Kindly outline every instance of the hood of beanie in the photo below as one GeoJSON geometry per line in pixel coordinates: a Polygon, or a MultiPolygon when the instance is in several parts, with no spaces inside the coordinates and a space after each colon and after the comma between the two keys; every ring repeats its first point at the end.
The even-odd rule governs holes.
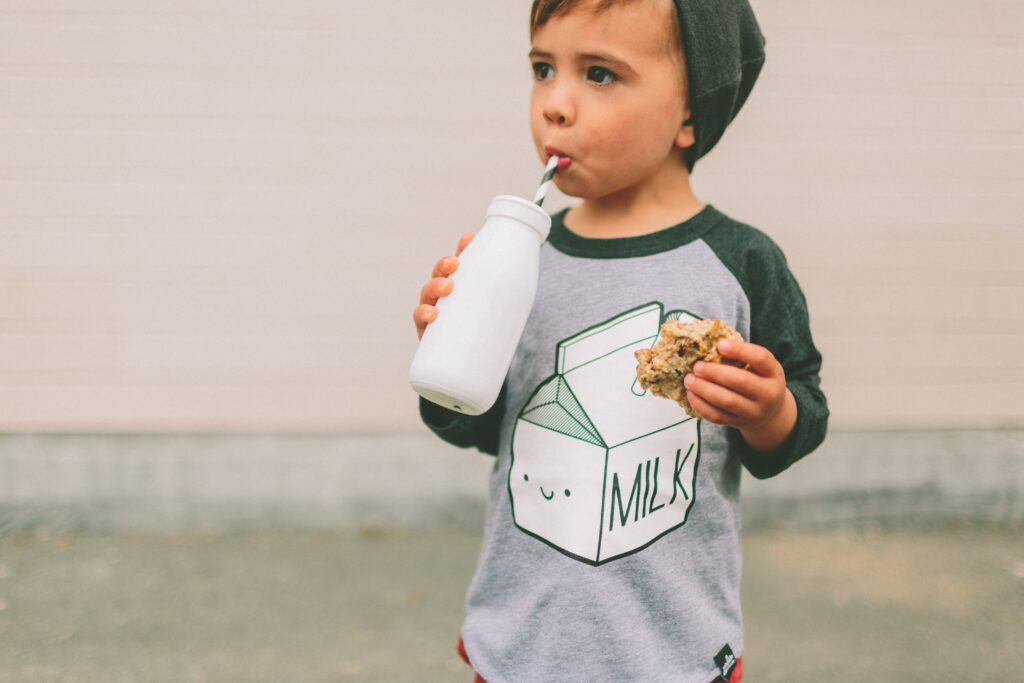
{"type": "Polygon", "coordinates": [[[705,155],[716,145],[747,99],[762,69],[765,58],[765,40],[748,0],[674,0],[680,27],[680,36],[686,60],[692,122],[695,133],[695,142],[686,152],[687,165],[691,172],[698,159],[705,155]]]}

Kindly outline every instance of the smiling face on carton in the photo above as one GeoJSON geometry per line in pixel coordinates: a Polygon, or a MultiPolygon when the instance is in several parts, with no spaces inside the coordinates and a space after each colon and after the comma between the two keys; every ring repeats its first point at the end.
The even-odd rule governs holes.
{"type": "Polygon", "coordinates": [[[601,508],[604,449],[581,440],[555,433],[549,429],[527,421],[521,421],[516,425],[515,444],[516,455],[509,480],[514,518],[521,529],[576,556],[589,557],[595,553],[599,528],[595,516],[601,508]]]}
{"type": "Polygon", "coordinates": [[[592,200],[625,191],[633,192],[645,186],[657,186],[661,177],[674,177],[687,166],[681,150],[694,144],[694,127],[683,123],[690,117],[685,71],[679,40],[674,5],[667,0],[633,0],[598,10],[593,2],[584,2],[563,14],[556,13],[534,31],[530,56],[535,79],[531,97],[531,130],[539,157],[546,162],[548,146],[559,149],[573,160],[569,168],[556,174],[554,182],[563,193],[592,200]]]}

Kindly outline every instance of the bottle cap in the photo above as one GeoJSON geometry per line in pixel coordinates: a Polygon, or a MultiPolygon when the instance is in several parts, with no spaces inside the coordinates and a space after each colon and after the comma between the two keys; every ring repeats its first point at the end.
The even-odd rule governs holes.
{"type": "Polygon", "coordinates": [[[500,195],[493,198],[487,210],[487,215],[503,215],[517,220],[534,230],[542,243],[547,240],[551,226],[551,216],[539,206],[530,201],[514,195],[500,195]]]}

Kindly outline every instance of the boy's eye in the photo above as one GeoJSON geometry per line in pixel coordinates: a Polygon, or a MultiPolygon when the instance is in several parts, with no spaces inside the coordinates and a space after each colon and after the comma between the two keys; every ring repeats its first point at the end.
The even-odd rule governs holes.
{"type": "Polygon", "coordinates": [[[617,76],[609,70],[603,67],[597,66],[593,66],[588,69],[587,78],[598,83],[598,85],[608,85],[617,80],[617,76]]]}
{"type": "Polygon", "coordinates": [[[550,64],[539,62],[535,62],[532,66],[535,77],[538,80],[546,80],[554,71],[550,64]]]}

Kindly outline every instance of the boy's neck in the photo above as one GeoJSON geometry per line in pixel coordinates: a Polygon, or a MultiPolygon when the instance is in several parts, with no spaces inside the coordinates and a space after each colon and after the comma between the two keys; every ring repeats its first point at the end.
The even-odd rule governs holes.
{"type": "Polygon", "coordinates": [[[703,209],[705,205],[692,191],[688,173],[683,166],[681,173],[659,174],[658,182],[650,182],[628,188],[614,194],[598,198],[589,198],[569,210],[564,217],[564,225],[580,236],[591,238],[617,238],[638,236],[658,231],[685,221],[703,209]]]}

